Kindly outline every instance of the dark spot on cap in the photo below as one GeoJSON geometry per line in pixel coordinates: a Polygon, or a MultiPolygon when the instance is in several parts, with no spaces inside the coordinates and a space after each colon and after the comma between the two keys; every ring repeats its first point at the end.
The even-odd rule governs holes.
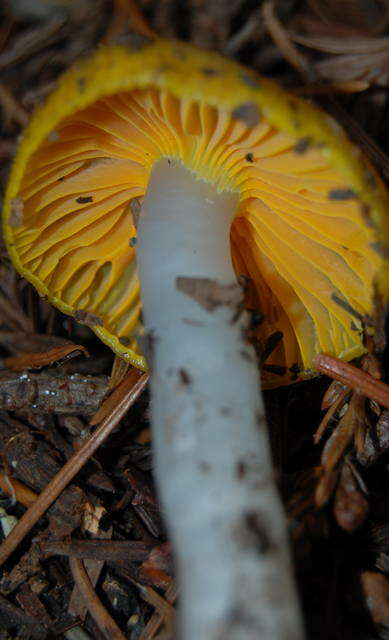
{"type": "Polygon", "coordinates": [[[250,87],[255,88],[260,88],[261,84],[260,80],[256,77],[247,73],[241,73],[240,76],[240,80],[245,84],[250,87]]]}
{"type": "Polygon", "coordinates": [[[202,471],[207,472],[208,472],[211,470],[211,466],[208,462],[202,461],[199,463],[199,467],[202,471]]]}
{"type": "Polygon", "coordinates": [[[131,344],[131,340],[126,336],[123,336],[119,337],[119,343],[124,346],[127,347],[131,344]]]}
{"type": "Polygon", "coordinates": [[[376,177],[373,171],[370,167],[366,167],[365,170],[365,179],[368,186],[374,189],[377,185],[376,177]]]}
{"type": "Polygon", "coordinates": [[[16,229],[21,227],[23,225],[24,217],[24,202],[22,198],[16,197],[11,200],[10,205],[10,214],[8,219],[8,223],[11,227],[16,229]]]}
{"type": "Polygon", "coordinates": [[[93,202],[93,197],[91,196],[80,196],[76,198],[76,202],[80,204],[84,204],[93,202]]]}
{"type": "Polygon", "coordinates": [[[328,198],[331,200],[338,201],[345,201],[352,200],[357,198],[357,195],[352,189],[348,188],[336,188],[331,190],[328,194],[328,198]]]}
{"type": "Polygon", "coordinates": [[[178,373],[180,380],[183,385],[189,385],[192,381],[191,377],[189,374],[184,368],[180,368],[178,371],[178,373]]]}
{"type": "Polygon", "coordinates": [[[129,246],[132,248],[136,246],[137,242],[137,238],[134,236],[135,237],[131,237],[129,241],[129,246]]]}
{"type": "Polygon", "coordinates": [[[253,153],[250,152],[245,155],[245,160],[250,163],[253,163],[254,161],[254,157],[253,153]]]}
{"type": "Polygon", "coordinates": [[[221,71],[217,69],[209,67],[205,67],[201,69],[201,72],[205,75],[210,77],[215,76],[219,76],[221,75],[221,71]]]}
{"type": "Polygon", "coordinates": [[[272,373],[279,376],[283,376],[286,374],[287,370],[285,366],[268,364],[263,364],[263,367],[262,365],[263,370],[269,373],[272,373]]]}
{"type": "Polygon", "coordinates": [[[371,209],[369,205],[363,202],[360,208],[361,215],[366,225],[370,227],[374,227],[375,226],[373,221],[371,217],[371,209]]]}
{"type": "Polygon", "coordinates": [[[79,77],[81,78],[78,78],[77,82],[80,92],[84,92],[86,87],[86,79],[83,77],[79,77]]]}
{"type": "Polygon", "coordinates": [[[52,131],[48,134],[47,139],[50,142],[57,142],[60,138],[60,137],[57,131],[52,131]]]}
{"type": "Polygon", "coordinates": [[[220,410],[220,414],[225,417],[231,415],[231,411],[230,407],[221,407],[220,410]]]}
{"type": "Polygon", "coordinates": [[[254,127],[259,123],[260,119],[260,113],[258,107],[255,103],[244,103],[236,107],[232,112],[232,117],[243,122],[246,126],[250,127],[254,127]]]}
{"type": "Polygon", "coordinates": [[[363,320],[363,316],[350,305],[350,303],[345,300],[341,298],[335,293],[331,294],[331,298],[338,306],[342,308],[351,315],[358,320],[361,321],[363,320]]]}
{"type": "Polygon", "coordinates": [[[385,247],[378,242],[374,242],[369,245],[377,254],[386,259],[389,258],[389,247],[385,247]]]}
{"type": "Polygon", "coordinates": [[[295,154],[301,155],[305,153],[309,147],[311,143],[310,138],[308,137],[304,137],[297,141],[295,145],[293,150],[295,154]]]}

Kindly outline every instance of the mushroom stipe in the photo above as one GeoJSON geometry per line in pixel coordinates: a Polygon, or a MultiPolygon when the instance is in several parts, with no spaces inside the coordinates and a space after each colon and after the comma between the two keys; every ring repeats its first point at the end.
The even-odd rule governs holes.
{"type": "Polygon", "coordinates": [[[248,639],[250,633],[265,640],[302,639],[303,631],[290,564],[285,523],[273,476],[256,353],[247,340],[247,332],[260,348],[263,386],[278,386],[311,376],[316,355],[323,351],[346,361],[364,353],[363,329],[388,297],[388,193],[357,147],[352,145],[336,121],[310,104],[287,94],[277,85],[220,56],[182,43],[156,40],[132,51],[125,47],[104,48],[67,71],[58,82],[56,90],[36,112],[24,134],[12,171],[4,203],[4,233],[8,249],[16,269],[58,308],[86,324],[121,357],[141,369],[152,368],[153,421],[156,475],[176,558],[182,593],[180,630],[184,640],[248,639]]]}

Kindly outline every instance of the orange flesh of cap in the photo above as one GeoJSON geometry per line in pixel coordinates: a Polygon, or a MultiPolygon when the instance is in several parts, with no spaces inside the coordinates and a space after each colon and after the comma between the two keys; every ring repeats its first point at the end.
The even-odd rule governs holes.
{"type": "Polygon", "coordinates": [[[355,200],[328,200],[331,190],[348,188],[344,180],[317,148],[309,147],[302,153],[295,152],[296,138],[273,127],[265,119],[251,127],[233,117],[229,110],[216,108],[195,100],[179,99],[167,91],[151,88],[115,93],[62,120],[52,135],[30,156],[17,195],[23,202],[23,223],[13,229],[13,242],[23,268],[44,284],[51,297],[59,299],[75,312],[84,311],[97,317],[114,340],[135,350],[134,336],[139,329],[141,305],[136,268],[136,247],[132,246],[136,231],[130,203],[133,198],[142,198],[146,190],[150,167],[162,156],[178,158],[200,176],[215,183],[219,189],[231,189],[240,193],[240,203],[231,230],[232,257],[237,274],[245,273],[252,281],[248,296],[248,306],[263,313],[266,319],[255,331],[262,342],[277,330],[283,332],[283,339],[265,363],[285,369],[285,376],[269,376],[271,384],[284,384],[295,378],[294,369],[309,369],[316,353],[323,351],[348,359],[362,353],[359,316],[371,315],[373,282],[382,260],[370,245],[373,239],[360,213],[361,203],[355,200]],[[337,299],[346,300],[352,312],[338,304],[337,299]]]}

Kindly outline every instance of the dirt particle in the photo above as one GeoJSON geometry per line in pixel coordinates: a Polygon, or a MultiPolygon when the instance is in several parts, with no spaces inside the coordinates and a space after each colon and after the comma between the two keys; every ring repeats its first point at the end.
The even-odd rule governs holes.
{"type": "Polygon", "coordinates": [[[256,413],[256,422],[259,430],[266,428],[266,417],[263,412],[262,412],[258,410],[256,413]]]}
{"type": "Polygon", "coordinates": [[[245,155],[245,160],[250,163],[253,163],[254,161],[254,157],[253,153],[250,152],[245,155]]]}
{"type": "Polygon", "coordinates": [[[330,190],[328,194],[328,199],[335,201],[347,201],[352,200],[357,198],[357,194],[353,190],[349,188],[335,188],[330,190]]]}
{"type": "Polygon", "coordinates": [[[247,351],[242,349],[242,350],[239,351],[239,353],[242,358],[243,359],[251,363],[252,361],[253,363],[253,358],[251,354],[247,351]]]}
{"type": "Polygon", "coordinates": [[[236,107],[232,112],[232,117],[243,122],[247,127],[254,127],[259,123],[260,119],[260,112],[257,105],[254,103],[244,103],[236,107]]]}
{"type": "Polygon", "coordinates": [[[220,414],[224,417],[226,417],[232,414],[230,407],[221,407],[220,410],[220,414]]]}
{"type": "Polygon", "coordinates": [[[242,515],[240,523],[234,527],[235,536],[245,548],[251,548],[260,555],[263,555],[270,552],[274,546],[264,524],[265,519],[258,511],[250,510],[243,514],[242,515]]]}
{"type": "Polygon", "coordinates": [[[246,463],[242,460],[241,460],[237,462],[236,467],[236,474],[238,479],[241,480],[245,477],[247,470],[246,463]]]}
{"type": "Polygon", "coordinates": [[[123,346],[127,347],[130,346],[131,342],[130,338],[129,338],[126,336],[120,336],[119,339],[119,343],[123,346]]]}
{"type": "Polygon", "coordinates": [[[254,309],[255,310],[249,310],[250,316],[250,328],[255,328],[259,326],[264,322],[265,318],[264,314],[258,310],[254,309]]]}
{"type": "Polygon", "coordinates": [[[129,246],[132,248],[134,248],[136,246],[137,242],[137,237],[134,236],[130,238],[129,242],[129,246]]]}
{"type": "Polygon", "coordinates": [[[243,301],[243,296],[241,287],[236,282],[229,285],[221,285],[215,280],[208,278],[198,278],[194,277],[178,276],[176,279],[176,288],[180,291],[197,301],[200,306],[211,312],[219,306],[225,306],[230,307],[235,311],[243,301]]]}
{"type": "Polygon", "coordinates": [[[178,371],[178,373],[180,380],[181,383],[186,386],[190,384],[191,384],[192,380],[191,376],[189,374],[184,368],[180,368],[178,371]]]}
{"type": "Polygon", "coordinates": [[[98,326],[103,326],[103,320],[98,316],[84,310],[77,310],[74,314],[74,319],[81,324],[91,327],[98,326]]]}
{"type": "Polygon", "coordinates": [[[129,204],[129,208],[132,215],[134,228],[137,229],[141,212],[141,202],[139,198],[135,197],[136,198],[132,198],[129,204]]]}
{"type": "Polygon", "coordinates": [[[208,463],[204,461],[201,461],[199,464],[199,468],[203,471],[207,473],[208,472],[211,470],[211,465],[208,463]]]}
{"type": "Polygon", "coordinates": [[[85,204],[93,202],[93,197],[91,196],[80,196],[76,198],[76,202],[79,204],[85,204]]]}

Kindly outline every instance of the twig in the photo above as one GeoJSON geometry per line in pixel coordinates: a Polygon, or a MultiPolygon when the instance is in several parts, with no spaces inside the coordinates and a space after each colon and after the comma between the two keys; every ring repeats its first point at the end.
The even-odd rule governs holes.
{"type": "Polygon", "coordinates": [[[288,33],[279,20],[275,12],[273,0],[266,0],[262,6],[262,14],[265,26],[273,40],[280,50],[285,59],[295,68],[305,81],[312,82],[316,80],[316,72],[307,60],[298,50],[292,41],[288,33]]]}
{"type": "Polygon", "coordinates": [[[55,372],[19,373],[4,370],[0,372],[0,410],[17,411],[27,411],[31,413],[42,413],[47,414],[56,413],[69,415],[73,414],[89,416],[94,415],[108,391],[108,378],[102,375],[97,376],[74,374],[59,374],[55,372]]]}
{"type": "MultiPolygon", "coordinates": [[[[156,633],[164,622],[164,617],[160,612],[156,610],[150,619],[140,635],[139,640],[152,640],[156,633]]],[[[164,595],[165,599],[169,603],[173,605],[177,597],[177,585],[173,582],[169,586],[164,595]]]]}
{"type": "Polygon", "coordinates": [[[29,508],[0,547],[0,566],[4,563],[40,518],[101,444],[104,442],[145,388],[148,380],[148,375],[132,369],[126,379],[131,386],[92,435],[68,461],[57,475],[51,481],[39,496],[35,503],[29,508]]]}
{"type": "Polygon", "coordinates": [[[108,640],[126,640],[124,635],[106,610],[97,596],[93,588],[83,564],[81,560],[71,557],[69,561],[72,574],[75,582],[83,598],[88,609],[89,613],[96,623],[103,636],[108,640]]]}
{"type": "Polygon", "coordinates": [[[113,18],[104,36],[103,41],[104,44],[111,44],[121,36],[129,29],[146,38],[154,39],[157,35],[148,23],[134,0],[114,0],[113,18]]]}
{"type": "Polygon", "coordinates": [[[39,369],[56,362],[65,360],[82,353],[87,357],[89,357],[89,353],[84,346],[76,344],[69,344],[61,346],[55,347],[45,352],[26,353],[21,356],[8,357],[3,361],[6,367],[14,371],[23,371],[33,369],[39,369]]]}
{"type": "Polygon", "coordinates": [[[7,124],[10,122],[14,122],[23,128],[27,125],[29,119],[29,115],[25,109],[21,106],[8,88],[4,85],[0,83],[0,103],[4,112],[4,119],[7,124]]]}
{"type": "Polygon", "coordinates": [[[153,546],[140,541],[114,540],[107,540],[97,539],[95,540],[49,540],[41,544],[41,550],[46,554],[64,555],[81,559],[87,559],[118,563],[137,562],[142,562],[148,558],[152,550],[153,546]]]}
{"type": "Polygon", "coordinates": [[[377,402],[386,408],[389,408],[389,386],[381,381],[375,379],[367,373],[348,363],[342,361],[335,357],[322,353],[315,357],[313,365],[318,371],[350,387],[368,398],[377,402]]]}

